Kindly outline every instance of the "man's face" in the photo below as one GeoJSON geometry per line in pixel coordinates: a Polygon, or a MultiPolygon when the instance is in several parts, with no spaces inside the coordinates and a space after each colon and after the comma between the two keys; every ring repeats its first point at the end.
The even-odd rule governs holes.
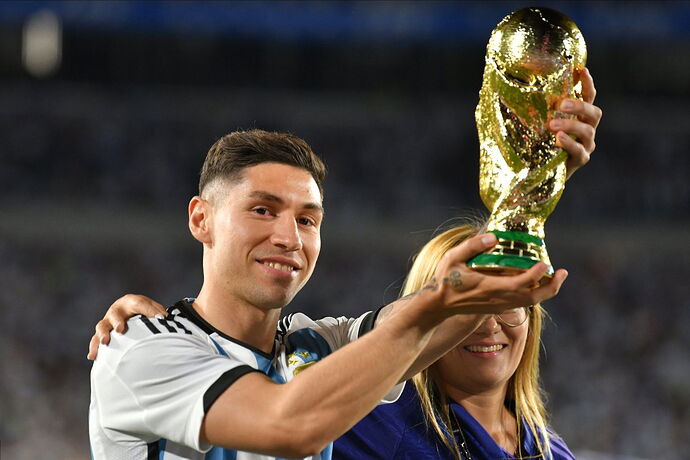
{"type": "Polygon", "coordinates": [[[317,184],[307,170],[279,163],[263,163],[245,169],[239,181],[220,180],[219,184],[214,184],[210,199],[212,208],[211,231],[212,243],[207,245],[208,257],[205,268],[205,276],[213,276],[216,284],[235,301],[245,302],[264,310],[281,308],[290,302],[311,276],[320,251],[320,227],[323,216],[322,200],[317,184]]]}

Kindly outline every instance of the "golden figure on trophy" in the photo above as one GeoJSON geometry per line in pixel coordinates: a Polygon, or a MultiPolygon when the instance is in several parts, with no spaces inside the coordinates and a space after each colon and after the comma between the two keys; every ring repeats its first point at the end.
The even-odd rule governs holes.
{"type": "Polygon", "coordinates": [[[507,15],[494,29],[487,46],[486,61],[479,103],[475,112],[480,144],[480,192],[482,200],[491,212],[487,229],[498,236],[498,244],[489,251],[472,259],[468,265],[480,271],[508,274],[527,269],[542,260],[550,267],[547,276],[554,274],[544,242],[544,224],[556,205],[564,189],[567,153],[556,145],[555,136],[547,129],[551,118],[572,117],[557,110],[558,104],[565,98],[582,98],[580,84],[576,82],[578,72],[585,68],[586,44],[576,24],[562,13],[545,8],[525,8],[507,15]]]}

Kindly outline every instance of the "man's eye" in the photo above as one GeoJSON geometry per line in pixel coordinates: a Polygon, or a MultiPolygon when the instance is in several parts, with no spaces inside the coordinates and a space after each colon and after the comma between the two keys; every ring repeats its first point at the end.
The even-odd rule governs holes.
{"type": "Polygon", "coordinates": [[[298,221],[299,224],[304,225],[310,226],[315,224],[314,223],[313,220],[308,218],[299,218],[298,221]]]}
{"type": "Polygon", "coordinates": [[[254,211],[255,212],[258,214],[262,215],[266,215],[270,213],[269,212],[268,209],[264,208],[255,208],[254,211]]]}

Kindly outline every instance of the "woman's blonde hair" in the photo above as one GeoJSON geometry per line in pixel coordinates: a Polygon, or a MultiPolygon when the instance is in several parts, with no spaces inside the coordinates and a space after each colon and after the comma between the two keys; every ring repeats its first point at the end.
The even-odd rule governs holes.
{"type": "MultiPolygon", "coordinates": [[[[542,322],[546,311],[537,303],[531,310],[527,340],[522,357],[515,372],[509,381],[506,398],[514,401],[519,430],[521,426],[521,420],[525,421],[529,428],[535,435],[535,441],[539,450],[545,458],[550,458],[550,443],[545,441],[551,436],[547,431],[547,421],[542,392],[539,383],[539,355],[541,342],[542,322]]],[[[437,266],[444,254],[450,249],[480,232],[480,226],[471,224],[456,226],[438,235],[424,245],[415,258],[400,294],[405,295],[418,291],[433,277],[437,266]]],[[[451,424],[448,399],[433,379],[428,368],[416,375],[413,379],[426,419],[444,444],[458,460],[462,458],[451,424]]],[[[521,445],[521,437],[519,432],[517,445],[521,445]]]]}

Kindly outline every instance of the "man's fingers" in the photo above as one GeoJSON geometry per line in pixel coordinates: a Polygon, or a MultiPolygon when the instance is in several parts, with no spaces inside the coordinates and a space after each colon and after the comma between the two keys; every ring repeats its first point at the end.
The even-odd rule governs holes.
{"type": "Polygon", "coordinates": [[[93,335],[90,341],[89,346],[89,350],[87,355],[87,359],[91,360],[95,359],[97,355],[97,351],[100,343],[99,337],[97,335],[93,335]]]}
{"type": "Polygon", "coordinates": [[[559,130],[556,137],[556,143],[570,153],[578,153],[576,152],[571,152],[568,148],[569,143],[567,138],[569,134],[575,137],[579,143],[583,145],[586,151],[589,153],[593,152],[595,148],[595,130],[591,125],[575,120],[557,120],[561,123],[552,123],[552,126],[558,126],[559,130]],[[566,134],[565,138],[561,133],[566,134]]]}
{"type": "Polygon", "coordinates": [[[579,78],[582,83],[582,96],[584,101],[591,104],[594,102],[596,95],[596,90],[594,84],[593,79],[588,69],[586,68],[579,73],[579,78]]]}
{"type": "Polygon", "coordinates": [[[497,237],[492,233],[487,233],[485,234],[477,235],[466,240],[456,247],[448,251],[447,254],[448,259],[451,264],[463,264],[476,255],[477,255],[494,246],[497,242],[497,237]]]}
{"type": "Polygon", "coordinates": [[[565,113],[576,116],[575,120],[558,118],[550,120],[549,129],[556,134],[556,145],[563,148],[569,154],[566,164],[566,178],[570,178],[575,171],[589,161],[591,154],[596,147],[595,141],[596,129],[601,120],[602,114],[601,109],[593,104],[596,93],[592,77],[586,68],[578,74],[583,87],[582,96],[584,100],[570,99],[565,99],[560,102],[558,109],[565,113]],[[574,140],[569,136],[575,136],[574,140]]]}
{"type": "Polygon", "coordinates": [[[526,288],[532,289],[538,286],[540,281],[546,274],[548,270],[548,266],[542,262],[538,262],[525,272],[514,276],[512,280],[515,284],[515,289],[526,288]]]}
{"type": "Polygon", "coordinates": [[[535,289],[533,294],[535,297],[533,303],[541,302],[549,299],[557,295],[563,283],[568,276],[568,272],[563,269],[559,269],[554,274],[552,279],[535,289]]]}
{"type": "Polygon", "coordinates": [[[118,333],[122,333],[126,332],[127,328],[126,322],[127,318],[125,314],[122,310],[116,308],[112,308],[108,310],[108,311],[102,321],[97,324],[97,331],[100,327],[100,332],[109,334],[113,330],[118,333]]]}
{"type": "Polygon", "coordinates": [[[95,332],[90,341],[89,346],[89,351],[87,355],[87,359],[94,360],[97,356],[98,348],[101,343],[107,345],[110,340],[110,331],[112,328],[109,322],[105,318],[99,321],[95,327],[95,332]]]}
{"type": "Polygon", "coordinates": [[[123,311],[117,308],[110,308],[102,320],[96,325],[97,331],[100,327],[100,331],[109,333],[113,329],[119,332],[123,332],[124,328],[126,331],[126,317],[123,311]]]}
{"type": "Polygon", "coordinates": [[[96,330],[96,334],[99,338],[100,342],[107,345],[110,341],[110,333],[113,328],[111,323],[106,317],[104,319],[98,322],[95,329],[96,330]]]}
{"type": "Polygon", "coordinates": [[[540,285],[540,283],[547,271],[546,265],[540,262],[523,274],[519,275],[515,281],[519,281],[516,288],[506,292],[510,294],[505,297],[506,302],[503,306],[505,309],[532,305],[545,301],[557,295],[567,275],[565,270],[558,270],[551,279],[540,285]]]}
{"type": "Polygon", "coordinates": [[[111,320],[121,322],[125,321],[134,315],[139,314],[152,318],[158,315],[166,316],[166,309],[159,303],[143,295],[128,294],[115,301],[109,310],[108,314],[112,313],[111,320]]]}
{"type": "Polygon", "coordinates": [[[545,283],[541,284],[548,271],[548,267],[544,262],[539,262],[528,270],[521,274],[510,277],[504,277],[509,284],[504,286],[505,292],[511,292],[517,295],[517,297],[509,296],[505,299],[510,299],[507,308],[511,308],[530,305],[546,300],[556,295],[567,275],[567,271],[560,269],[555,272],[553,277],[545,283]],[[518,302],[514,305],[510,304],[512,302],[518,302]]]}
{"type": "Polygon", "coordinates": [[[567,177],[569,178],[575,170],[589,162],[590,158],[590,154],[583,145],[569,137],[566,133],[560,132],[557,136],[557,145],[568,152],[568,158],[566,164],[568,174],[567,177]]]}
{"type": "Polygon", "coordinates": [[[167,315],[166,309],[160,304],[156,302],[151,299],[146,298],[147,302],[144,305],[144,311],[145,309],[144,315],[148,317],[155,317],[161,315],[164,317],[167,315]]]}
{"type": "Polygon", "coordinates": [[[99,344],[103,343],[107,345],[110,341],[111,330],[123,334],[127,331],[127,320],[131,317],[137,314],[142,314],[148,317],[165,317],[166,311],[162,305],[144,296],[131,294],[127,294],[116,300],[111,306],[102,320],[98,322],[95,328],[95,333],[90,342],[87,359],[96,359],[99,344]]]}
{"type": "MultiPolygon", "coordinates": [[[[593,151],[595,147],[594,142],[596,131],[592,125],[576,120],[560,119],[562,120],[557,120],[561,123],[552,123],[551,126],[558,126],[559,132],[564,132],[569,135],[573,135],[578,139],[580,143],[584,145],[588,152],[593,151]]],[[[558,136],[556,140],[560,140],[558,136]]]]}
{"type": "MultiPolygon", "coordinates": [[[[576,171],[590,160],[590,154],[587,153],[584,148],[581,144],[571,144],[571,146],[565,150],[570,150],[568,158],[566,162],[566,180],[568,180],[574,173],[576,171]],[[580,152],[576,154],[571,153],[575,150],[577,150],[580,152]]],[[[565,144],[570,142],[567,139],[563,138],[561,141],[565,144]]]]}
{"type": "MultiPolygon", "coordinates": [[[[595,128],[598,126],[602,116],[602,112],[600,108],[590,103],[581,101],[576,99],[565,99],[560,102],[559,109],[561,111],[568,114],[577,116],[579,120],[590,125],[595,128]]],[[[553,124],[556,120],[560,120],[564,121],[566,119],[553,119],[550,124],[551,129],[561,129],[558,127],[554,127],[553,124]]]]}
{"type": "Polygon", "coordinates": [[[115,301],[109,309],[104,318],[105,323],[102,327],[108,332],[113,329],[117,332],[122,333],[126,332],[127,328],[126,323],[129,318],[137,314],[142,314],[147,317],[166,316],[166,309],[160,304],[144,296],[128,294],[115,301]]]}

